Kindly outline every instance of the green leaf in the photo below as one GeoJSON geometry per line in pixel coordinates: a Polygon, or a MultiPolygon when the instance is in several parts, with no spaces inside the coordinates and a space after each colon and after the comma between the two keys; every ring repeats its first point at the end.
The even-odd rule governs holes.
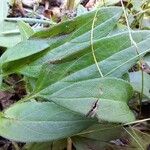
{"type": "Polygon", "coordinates": [[[122,135],[122,139],[127,138],[125,139],[129,141],[128,143],[121,146],[113,145],[115,144],[111,145],[111,149],[114,150],[121,150],[119,149],[124,150],[145,150],[149,149],[150,139],[150,135],[148,133],[142,132],[139,130],[135,128],[127,128],[125,133],[123,134],[122,135]]]}
{"type": "Polygon", "coordinates": [[[149,53],[144,57],[144,61],[150,66],[150,53],[149,53]]]}
{"type": "MultiPolygon", "coordinates": [[[[67,36],[67,40],[65,39],[51,38],[45,41],[51,45],[46,54],[42,57],[29,66],[33,74],[35,74],[32,68],[33,64],[35,71],[39,72],[40,70],[39,64],[46,63],[48,62],[48,64],[44,66],[41,72],[34,89],[30,96],[36,97],[40,97],[45,98],[71,110],[79,113],[85,116],[92,108],[95,102],[98,100],[97,104],[99,106],[95,114],[99,121],[120,122],[122,123],[132,121],[135,119],[133,114],[130,110],[127,104],[131,98],[132,94],[132,87],[125,81],[112,78],[99,79],[99,74],[95,64],[93,58],[91,51],[91,43],[89,42],[91,33],[90,29],[93,21],[90,17],[96,14],[92,12],[78,17],[75,20],[63,23],[59,25],[45,31],[38,32],[33,36],[34,38],[29,40],[30,44],[24,45],[28,49],[32,46],[33,48],[32,42],[35,37],[38,38],[41,36],[41,38],[52,37],[63,32],[66,32],[67,28],[76,25],[76,30],[71,36],[67,36]],[[83,23],[82,27],[80,22],[78,21],[82,19],[88,19],[90,22],[81,22],[83,23]],[[59,28],[60,29],[68,24],[70,24],[60,32],[59,28]],[[122,91],[118,91],[117,88],[122,89],[122,91]],[[61,44],[57,42],[61,39],[61,44]],[[76,97],[77,93],[79,97],[76,97]],[[95,78],[92,80],[90,79],[95,78]]],[[[119,69],[119,73],[122,74],[128,70],[121,66],[119,61],[126,60],[124,57],[124,53],[130,53],[128,60],[133,56],[138,57],[134,48],[130,46],[130,42],[128,32],[123,32],[118,34],[108,35],[113,29],[121,13],[120,8],[112,7],[108,8],[103,8],[99,10],[96,24],[94,30],[94,37],[93,41],[95,52],[96,57],[99,62],[105,64],[105,70],[102,65],[102,68],[104,73],[106,74],[114,68],[108,70],[109,67],[116,67],[120,66],[122,70],[122,73],[119,69]],[[108,64],[103,61],[109,62],[108,64]]],[[[9,67],[9,72],[12,67],[12,60],[18,64],[25,54],[20,57],[11,57],[11,60],[7,59],[2,61],[2,68],[5,73],[9,67]]],[[[145,43],[145,40],[150,33],[146,31],[139,31],[133,33],[135,41],[140,43],[144,41],[145,43]]],[[[15,49],[20,49],[25,42],[23,42],[15,49]]],[[[2,56],[7,56],[12,49],[2,56]]],[[[31,98],[30,97],[24,98],[28,100],[31,98]]],[[[127,63],[127,68],[130,67],[127,63]]],[[[147,47],[143,47],[146,49],[147,51],[147,47]]],[[[24,71],[27,73],[27,70],[24,71]]],[[[27,56],[31,54],[29,53],[27,56]]]]}
{"type": "MultiPolygon", "coordinates": [[[[95,11],[92,11],[85,14],[79,16],[72,20],[61,23],[57,25],[52,28],[41,31],[34,34],[33,39],[34,37],[39,38],[48,38],[53,37],[57,35],[62,35],[67,34],[73,32],[73,35],[70,36],[69,39],[70,40],[83,34],[87,32],[91,33],[90,32],[92,26],[94,15],[95,17],[95,11]]],[[[107,7],[105,8],[101,8],[97,13],[97,19],[95,23],[95,27],[99,27],[98,26],[102,28],[103,26],[103,30],[99,30],[99,32],[94,31],[96,35],[93,36],[103,36],[105,35],[103,35],[106,29],[107,29],[107,31],[111,31],[113,26],[117,23],[114,21],[118,20],[122,12],[122,9],[118,7],[107,7]],[[108,29],[108,28],[104,22],[107,22],[107,25],[111,27],[108,29]],[[101,31],[103,34],[101,35],[101,31]]],[[[87,38],[90,39],[90,36],[86,37],[87,36],[83,36],[87,39],[87,38]]],[[[83,39],[81,39],[85,41],[87,40],[83,39]]]]}
{"type": "Polygon", "coordinates": [[[132,88],[129,83],[126,82],[122,80],[114,78],[98,78],[82,81],[75,81],[76,78],[73,79],[73,81],[67,79],[59,80],[54,84],[50,84],[53,79],[54,78],[51,78],[52,73],[57,74],[59,74],[59,72],[55,72],[55,69],[51,70],[47,67],[47,68],[42,70],[41,75],[35,86],[35,88],[31,94],[31,96],[36,97],[41,97],[48,100],[53,101],[57,104],[62,106],[73,111],[80,113],[84,115],[87,115],[94,105],[95,102],[97,102],[97,109],[95,113],[95,117],[96,117],[101,121],[117,122],[121,122],[123,123],[132,121],[135,119],[133,114],[130,110],[127,104],[130,99],[131,99],[133,92],[132,88]],[[122,89],[121,91],[117,89],[122,89]]]}
{"type": "Polygon", "coordinates": [[[5,47],[12,47],[14,46],[21,41],[21,38],[19,34],[15,34],[11,33],[6,35],[2,32],[10,32],[15,29],[17,29],[17,25],[16,23],[6,22],[0,22],[0,46],[5,47]]]}
{"type": "Polygon", "coordinates": [[[9,108],[5,111],[4,110],[4,114],[1,114],[0,121],[0,129],[1,127],[0,134],[2,136],[16,141],[29,142],[37,142],[54,140],[67,137],[77,133],[81,131],[89,126],[94,123],[95,123],[95,121],[79,115],[57,105],[51,102],[36,102],[32,101],[34,102],[19,103],[9,108]]]}
{"type": "Polygon", "coordinates": [[[134,147],[138,150],[141,150],[143,147],[143,150],[148,149],[150,142],[150,135],[147,133],[141,132],[140,130],[132,128],[131,130],[129,127],[128,131],[132,136],[129,137],[131,142],[132,143],[128,146],[130,147],[134,147]]]}
{"type": "Polygon", "coordinates": [[[31,26],[26,23],[22,21],[19,21],[18,24],[19,28],[22,38],[22,40],[26,40],[30,38],[28,37],[30,37],[34,34],[34,30],[30,27],[31,26]]]}
{"type": "MultiPolygon", "coordinates": [[[[129,34],[127,31],[116,33],[118,32],[112,33],[121,14],[123,9],[116,7],[107,7],[105,8],[101,8],[98,12],[94,28],[93,44],[96,58],[105,78],[101,78],[92,56],[91,47],[91,29],[95,12],[96,11],[90,12],[81,16],[77,17],[73,20],[61,23],[49,29],[35,33],[29,40],[20,43],[14,47],[7,50],[2,56],[0,60],[2,73],[3,75],[20,72],[21,74],[25,75],[27,79],[31,81],[33,90],[31,94],[25,97],[23,101],[29,101],[34,98],[51,101],[46,103],[29,102],[20,104],[16,104],[4,112],[0,120],[0,134],[5,137],[15,140],[25,141],[42,141],[53,140],[67,137],[77,133],[85,129],[90,125],[96,122],[95,121],[87,118],[94,117],[101,123],[105,121],[120,123],[125,123],[135,120],[135,118],[128,106],[128,103],[132,96],[133,92],[132,86],[128,83],[120,79],[105,77],[106,76],[121,77],[124,73],[128,72],[128,69],[136,63],[139,57],[134,46],[132,46],[129,38],[129,34]],[[60,111],[60,109],[65,111],[57,116],[55,115],[60,111]]],[[[150,31],[142,31],[133,31],[132,35],[139,48],[139,53],[141,57],[150,51],[150,31]]]]}
{"type": "Polygon", "coordinates": [[[4,21],[4,19],[7,15],[8,11],[8,7],[7,0],[1,0],[1,5],[2,3],[0,11],[0,46],[5,47],[11,47],[15,45],[21,41],[20,35],[18,34],[12,34],[11,31],[17,29],[17,23],[12,22],[8,22],[4,21]],[[4,34],[4,32],[10,32],[10,34],[4,34]]]}
{"type": "Polygon", "coordinates": [[[110,141],[120,138],[122,131],[122,127],[118,127],[116,124],[116,126],[111,124],[100,124],[98,125],[94,125],[86,130],[86,131],[81,132],[79,135],[72,138],[73,142],[74,145],[77,150],[89,150],[93,149],[94,150],[105,149],[108,145],[110,141]]]}
{"type": "Polygon", "coordinates": [[[87,115],[95,104],[97,101],[97,110],[95,110],[95,117],[97,117],[100,122],[102,121],[117,122],[121,122],[123,123],[132,121],[135,119],[133,114],[130,110],[127,104],[130,99],[131,99],[132,95],[132,87],[126,82],[125,81],[113,78],[98,78],[96,79],[89,80],[73,83],[75,84],[71,83],[64,81],[64,83],[58,83],[56,87],[54,86],[50,86],[47,88],[36,94],[51,101],[53,101],[58,104],[64,107],[74,111],[82,114],[87,115]],[[65,83],[66,82],[67,86],[65,89],[61,86],[66,86],[65,83]],[[122,89],[121,91],[117,89],[122,89]],[[57,87],[61,87],[60,89],[57,87]]]}
{"type": "MultiPolygon", "coordinates": [[[[95,11],[88,13],[78,17],[76,19],[62,23],[47,30],[41,31],[35,34],[31,40],[28,41],[34,41],[38,38],[42,39],[43,43],[47,42],[48,44],[49,42],[49,47],[45,52],[45,54],[48,54],[41,57],[40,55],[40,59],[36,58],[38,62],[35,64],[41,65],[46,62],[49,61],[55,61],[74,55],[86,53],[90,51],[92,51],[87,47],[90,47],[90,42],[89,42],[91,34],[91,28],[95,11]],[[70,35],[65,35],[67,34],[72,33],[70,32],[75,31],[70,35]],[[58,35],[62,35],[58,37],[57,38],[58,35]],[[46,38],[45,41],[43,38],[46,38]],[[70,51],[67,50],[70,49],[70,51]],[[78,44],[79,46],[76,45],[78,44]]],[[[109,33],[114,27],[121,14],[121,9],[116,7],[111,7],[113,8],[104,8],[100,9],[97,16],[97,20],[95,24],[94,35],[94,39],[98,39],[105,36],[109,34],[109,33]]],[[[13,48],[9,49],[5,54],[4,53],[5,57],[10,57],[13,59],[11,60],[6,61],[8,62],[2,60],[2,64],[3,72],[7,72],[8,68],[10,69],[8,70],[16,71],[21,65],[21,67],[26,66],[24,62],[26,59],[29,60],[29,58],[22,60],[22,58],[18,53],[18,48],[24,54],[28,53],[29,49],[31,51],[32,47],[32,43],[27,45],[28,50],[24,47],[26,47],[26,41],[22,42],[18,45],[13,48]],[[14,55],[18,55],[18,59],[14,59],[10,55],[13,51],[14,55]],[[15,65],[19,67],[17,68],[11,68],[15,65]],[[14,65],[12,65],[12,61],[14,61],[14,65]]],[[[30,60],[33,62],[35,59],[35,57],[31,57],[30,60]]],[[[33,54],[37,55],[37,51],[33,54]]],[[[40,42],[41,46],[42,48],[42,44],[40,42]]],[[[30,66],[32,65],[34,64],[30,64],[30,66]]],[[[45,48],[44,46],[43,49],[45,48]]]]}
{"type": "Polygon", "coordinates": [[[90,149],[95,150],[105,149],[105,147],[108,143],[104,141],[100,142],[99,140],[94,140],[86,138],[80,137],[77,137],[73,138],[73,143],[76,149],[77,150],[92,150],[90,149]]]}
{"type": "Polygon", "coordinates": [[[8,10],[7,0],[1,0],[1,8],[0,13],[1,11],[0,16],[0,21],[4,21],[2,20],[7,16],[8,10]]]}
{"type": "MultiPolygon", "coordinates": [[[[99,73],[95,65],[91,51],[91,46],[89,42],[79,43],[75,44],[70,42],[56,48],[53,52],[51,51],[40,59],[29,65],[31,66],[25,68],[20,72],[28,76],[35,77],[38,75],[40,70],[41,64],[48,62],[50,65],[51,63],[51,68],[55,68],[56,73],[57,71],[62,72],[62,77],[66,76],[67,72],[69,72],[71,78],[75,78],[72,76],[74,76],[78,77],[75,75],[80,74],[81,75],[78,75],[79,80],[90,78],[92,78],[99,77],[99,73]],[[89,72],[87,73],[85,75],[85,72],[89,72]],[[85,54],[82,53],[85,51],[85,54]],[[79,51],[78,53],[75,51],[79,51]],[[73,74],[75,72],[77,73],[75,74],[74,74],[73,74]],[[64,49],[63,51],[61,50],[64,49]]],[[[128,34],[129,33],[125,31],[125,32],[118,33],[110,36],[99,39],[94,41],[94,48],[96,57],[103,74],[106,76],[111,76],[120,77],[130,69],[137,61],[139,59],[136,52],[135,47],[131,46],[128,34]]],[[[150,47],[149,44],[150,38],[148,38],[150,32],[146,31],[134,31],[133,33],[133,37],[137,43],[140,49],[139,53],[141,56],[145,54],[150,51],[150,47]]],[[[57,76],[55,73],[53,79],[57,80],[57,76]]]]}
{"type": "MultiPolygon", "coordinates": [[[[129,74],[130,78],[130,82],[134,89],[136,91],[140,93],[141,93],[142,87],[142,75],[141,71],[137,71],[139,72],[132,72],[129,74]]],[[[146,74],[148,73],[143,72],[143,78],[144,82],[143,87],[143,92],[144,96],[147,96],[145,97],[150,98],[150,83],[149,85],[150,81],[150,75],[146,74]]]]}
{"type": "Polygon", "coordinates": [[[12,72],[19,67],[23,66],[21,65],[26,65],[31,62],[35,59],[39,58],[41,56],[42,52],[46,50],[49,46],[47,42],[47,41],[35,39],[35,40],[24,41],[22,45],[22,43],[17,44],[16,49],[11,48],[6,51],[1,57],[1,59],[0,61],[3,68],[3,72],[7,74],[7,73],[12,72]],[[21,64],[17,66],[18,63],[20,63],[21,64]],[[9,65],[11,64],[11,66],[9,69],[9,65]],[[34,55],[34,54],[38,54],[39,55],[34,55]],[[20,59],[21,58],[23,59],[20,59]]]}

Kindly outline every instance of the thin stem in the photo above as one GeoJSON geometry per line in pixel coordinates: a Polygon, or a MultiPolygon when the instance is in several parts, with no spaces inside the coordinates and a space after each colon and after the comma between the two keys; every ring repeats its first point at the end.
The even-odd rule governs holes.
{"type": "MultiPolygon", "coordinates": [[[[106,74],[104,75],[107,76],[109,75],[118,69],[119,68],[123,66],[131,61],[135,60],[135,58],[136,60],[138,56],[136,54],[136,56],[128,60],[120,65],[113,69],[109,72],[106,74]]],[[[148,52],[150,52],[150,49],[149,49],[145,51],[140,53],[140,55],[143,55],[147,53],[148,52]]]]}
{"type": "Polygon", "coordinates": [[[141,140],[135,131],[130,125],[129,127],[132,131],[136,138],[139,142],[139,143],[141,146],[142,147],[143,147],[140,143],[141,143],[140,140],[141,140]]]}
{"type": "Polygon", "coordinates": [[[101,0],[103,1],[103,5],[106,6],[106,4],[105,0],[101,0]]]}
{"type": "Polygon", "coordinates": [[[124,124],[124,126],[131,125],[143,122],[150,121],[150,118],[146,118],[148,119],[144,119],[138,120],[124,124]]]}
{"type": "MultiPolygon", "coordinates": [[[[139,48],[138,48],[137,44],[132,37],[131,29],[129,23],[127,15],[124,4],[123,5],[123,0],[121,0],[121,3],[125,17],[126,22],[129,34],[130,42],[131,40],[131,46],[132,44],[135,48],[137,54],[139,58],[140,66],[140,68],[142,68],[142,62],[143,62],[139,52],[139,48]]],[[[143,91],[144,81],[143,77],[144,78],[143,74],[143,69],[140,70],[142,71],[141,75],[142,77],[142,84],[141,95],[139,100],[140,104],[140,108],[141,106],[142,99],[143,97],[143,91]]],[[[141,111],[141,108],[140,109],[141,111]]]]}
{"type": "Polygon", "coordinates": [[[1,32],[1,34],[6,35],[19,34],[20,34],[20,31],[17,29],[13,30],[12,30],[1,32]]]}
{"type": "Polygon", "coordinates": [[[133,15],[133,16],[137,16],[144,13],[148,12],[150,9],[150,8],[143,10],[133,15]]]}
{"type": "Polygon", "coordinates": [[[96,130],[91,130],[83,132],[77,133],[79,134],[75,134],[75,136],[78,135],[82,135],[96,132],[107,130],[114,128],[120,127],[127,126],[135,124],[144,122],[149,121],[150,121],[150,118],[145,119],[137,120],[135,121],[123,124],[118,124],[112,127],[108,127],[96,130]]]}
{"type": "Polygon", "coordinates": [[[75,134],[75,136],[78,136],[91,133],[98,132],[111,129],[114,128],[120,127],[124,125],[116,124],[118,125],[115,125],[112,127],[113,126],[109,127],[101,128],[94,130],[95,129],[91,130],[90,130],[78,133],[79,134],[75,134]]]}
{"type": "Polygon", "coordinates": [[[67,0],[67,9],[69,10],[73,10],[75,6],[75,0],[67,0]]]}
{"type": "Polygon", "coordinates": [[[124,126],[123,128],[134,140],[139,146],[141,150],[145,150],[138,140],[133,136],[135,135],[132,135],[124,126]]]}
{"type": "Polygon", "coordinates": [[[72,150],[72,141],[70,137],[67,139],[67,150],[72,150]]]}
{"type": "Polygon", "coordinates": [[[98,70],[101,77],[103,77],[103,74],[99,66],[95,55],[93,42],[94,32],[94,27],[96,19],[96,18],[98,11],[98,7],[97,9],[94,16],[92,24],[91,35],[91,39],[90,40],[91,44],[91,48],[94,61],[98,70]]]}
{"type": "Polygon", "coordinates": [[[15,150],[20,150],[20,149],[17,143],[16,142],[12,142],[13,146],[14,146],[15,150]]]}
{"type": "Polygon", "coordinates": [[[36,23],[49,24],[53,25],[57,24],[53,22],[54,21],[48,20],[37,19],[29,18],[6,18],[3,20],[8,21],[16,22],[19,21],[23,21],[31,23],[36,23]]]}
{"type": "MultiPolygon", "coordinates": [[[[143,96],[144,90],[144,73],[142,68],[141,72],[141,76],[142,80],[141,78],[142,82],[142,84],[141,82],[142,86],[140,96],[140,103],[142,103],[143,96]]],[[[141,112],[141,111],[140,110],[140,112],[141,112]]]]}

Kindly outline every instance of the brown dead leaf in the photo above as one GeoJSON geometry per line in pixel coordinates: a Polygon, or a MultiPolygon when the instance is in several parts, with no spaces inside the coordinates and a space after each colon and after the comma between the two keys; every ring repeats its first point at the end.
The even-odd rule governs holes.
{"type": "Polygon", "coordinates": [[[11,99],[14,94],[7,92],[0,92],[0,109],[2,110],[6,108],[12,104],[13,102],[13,100],[11,99]]]}

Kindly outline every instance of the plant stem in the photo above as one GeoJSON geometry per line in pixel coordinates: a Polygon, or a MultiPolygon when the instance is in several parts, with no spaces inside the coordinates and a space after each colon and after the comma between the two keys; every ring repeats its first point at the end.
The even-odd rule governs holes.
{"type": "MultiPolygon", "coordinates": [[[[124,126],[124,129],[134,140],[139,146],[139,147],[141,150],[145,150],[143,147],[140,143],[138,139],[134,137],[136,136],[132,134],[131,135],[130,131],[128,131],[124,126]]],[[[132,127],[130,126],[129,126],[130,128],[132,127]]]]}
{"type": "Polygon", "coordinates": [[[97,7],[97,9],[94,16],[92,24],[91,35],[91,39],[90,40],[92,53],[94,61],[98,70],[101,77],[103,77],[103,74],[100,67],[99,66],[98,61],[97,63],[97,59],[95,55],[93,42],[94,34],[94,27],[97,15],[99,9],[97,7]]]}
{"type": "Polygon", "coordinates": [[[57,24],[53,22],[54,21],[48,20],[37,19],[29,18],[6,18],[3,20],[8,21],[16,22],[19,21],[23,21],[31,23],[36,23],[49,24],[53,25],[57,24]]]}
{"type": "MultiPolygon", "coordinates": [[[[131,28],[130,28],[128,19],[124,4],[123,5],[123,0],[121,0],[121,2],[122,8],[124,13],[127,26],[130,40],[131,42],[131,46],[132,44],[135,48],[135,50],[139,59],[139,63],[140,67],[142,74],[141,72],[142,80],[142,85],[139,102],[140,104],[140,108],[141,106],[142,99],[143,97],[143,91],[144,81],[143,77],[144,79],[143,74],[142,64],[143,62],[141,55],[140,57],[139,49],[136,42],[134,40],[132,36],[131,28]]],[[[140,109],[140,114],[141,112],[141,107],[140,109]]]]}
{"type": "Polygon", "coordinates": [[[13,146],[14,146],[15,150],[20,150],[20,149],[17,143],[16,142],[12,142],[13,146]]]}
{"type": "Polygon", "coordinates": [[[150,118],[145,119],[139,120],[138,120],[124,124],[124,126],[135,124],[147,121],[150,121],[150,118]]]}
{"type": "Polygon", "coordinates": [[[67,0],[67,9],[69,10],[73,10],[75,6],[75,0],[67,0]]]}
{"type": "Polygon", "coordinates": [[[72,141],[70,137],[67,139],[67,150],[72,150],[72,141]]]}
{"type": "Polygon", "coordinates": [[[103,1],[103,6],[106,6],[106,4],[105,0],[101,0],[103,1]]]}

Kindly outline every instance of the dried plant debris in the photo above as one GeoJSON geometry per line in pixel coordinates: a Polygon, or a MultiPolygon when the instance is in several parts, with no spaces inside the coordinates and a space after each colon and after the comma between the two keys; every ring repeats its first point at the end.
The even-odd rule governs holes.
{"type": "Polygon", "coordinates": [[[8,17],[21,17],[25,16],[25,11],[23,7],[22,1],[20,0],[12,0],[11,3],[9,3],[10,8],[8,13],[8,17]]]}
{"type": "Polygon", "coordinates": [[[0,92],[0,110],[2,110],[10,106],[13,102],[14,101],[10,98],[12,98],[14,94],[9,92],[8,92],[4,91],[6,92],[0,92]]]}
{"type": "MultiPolygon", "coordinates": [[[[67,18],[68,19],[72,18],[71,19],[77,15],[77,5],[76,3],[75,5],[75,1],[59,0],[58,0],[11,0],[11,2],[9,4],[9,9],[8,16],[6,17],[10,17],[29,18],[34,18],[38,19],[51,20],[57,23],[58,22],[62,21],[67,18]]],[[[96,2],[96,0],[80,0],[78,4],[81,3],[84,7],[88,9],[88,10],[93,7],[96,2]]],[[[34,24],[29,24],[32,25],[34,24]]]]}
{"type": "Polygon", "coordinates": [[[25,85],[23,80],[21,79],[23,78],[15,74],[14,74],[12,75],[11,75],[5,79],[3,81],[6,86],[6,90],[5,88],[4,90],[0,92],[0,110],[3,110],[10,106],[10,105],[14,103],[20,99],[24,97],[24,95],[26,95],[25,85]]]}
{"type": "Polygon", "coordinates": [[[4,137],[0,137],[0,150],[23,150],[23,146],[26,144],[23,143],[19,143],[13,142],[3,138],[4,137]]]}

